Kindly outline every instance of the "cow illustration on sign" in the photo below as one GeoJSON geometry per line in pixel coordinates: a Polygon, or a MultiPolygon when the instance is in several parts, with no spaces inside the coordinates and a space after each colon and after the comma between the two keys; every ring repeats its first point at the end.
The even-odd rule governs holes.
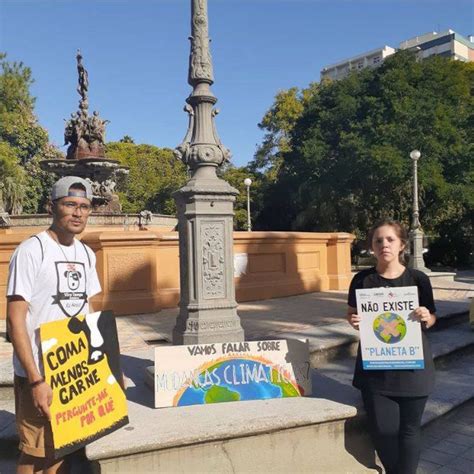
{"type": "Polygon", "coordinates": [[[99,323],[102,313],[103,312],[97,312],[86,315],[84,319],[73,318],[68,322],[68,327],[71,332],[75,334],[80,334],[82,331],[87,339],[89,351],[88,363],[91,364],[101,361],[105,354],[104,343],[104,339],[99,328],[99,323]]]}

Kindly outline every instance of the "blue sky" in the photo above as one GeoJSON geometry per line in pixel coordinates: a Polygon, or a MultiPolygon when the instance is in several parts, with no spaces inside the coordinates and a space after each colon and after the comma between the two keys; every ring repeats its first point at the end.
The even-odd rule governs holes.
{"type": "MultiPolygon", "coordinates": [[[[79,97],[77,93],[76,48],[81,49],[89,76],[89,110],[98,110],[102,117],[110,120],[107,130],[107,140],[117,140],[128,134],[137,142],[173,148],[181,142],[187,128],[187,117],[182,108],[191,90],[187,82],[190,24],[190,0],[0,0],[0,50],[7,52],[9,60],[21,61],[32,69],[35,82],[31,92],[37,97],[36,110],[40,123],[48,130],[53,144],[62,145],[65,118],[77,109],[79,97]]],[[[474,34],[474,0],[208,0],[215,80],[212,89],[218,100],[217,128],[223,144],[233,152],[233,163],[241,167],[251,159],[263,135],[257,126],[279,90],[294,86],[305,87],[311,82],[319,80],[319,72],[324,66],[386,44],[396,48],[402,40],[431,31],[443,31],[450,28],[463,35],[474,34]]]]}

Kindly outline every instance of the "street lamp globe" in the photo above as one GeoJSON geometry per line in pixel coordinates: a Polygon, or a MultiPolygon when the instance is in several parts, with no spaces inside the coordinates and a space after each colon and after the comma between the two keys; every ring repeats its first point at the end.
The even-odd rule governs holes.
{"type": "Polygon", "coordinates": [[[421,157],[421,155],[420,151],[415,149],[410,152],[410,157],[411,159],[416,161],[417,160],[421,157]]]}
{"type": "Polygon", "coordinates": [[[244,183],[246,187],[250,187],[251,183],[252,185],[252,180],[249,178],[245,178],[244,183]]]}

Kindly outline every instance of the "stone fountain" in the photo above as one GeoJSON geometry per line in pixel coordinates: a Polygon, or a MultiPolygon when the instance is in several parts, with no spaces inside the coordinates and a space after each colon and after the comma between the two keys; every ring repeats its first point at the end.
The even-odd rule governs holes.
{"type": "Polygon", "coordinates": [[[69,144],[66,159],[59,159],[43,160],[40,165],[43,170],[54,173],[60,177],[72,175],[82,177],[90,182],[93,192],[93,202],[94,212],[100,214],[121,214],[121,208],[118,197],[114,192],[117,183],[128,173],[128,169],[120,164],[117,160],[108,159],[105,155],[105,126],[110,121],[102,119],[96,110],[90,117],[89,112],[88,90],[89,86],[88,73],[82,62],[82,55],[79,50],[76,57],[77,61],[78,81],[77,91],[80,95],[79,110],[71,114],[71,118],[66,122],[64,138],[65,145],[69,144]]]}

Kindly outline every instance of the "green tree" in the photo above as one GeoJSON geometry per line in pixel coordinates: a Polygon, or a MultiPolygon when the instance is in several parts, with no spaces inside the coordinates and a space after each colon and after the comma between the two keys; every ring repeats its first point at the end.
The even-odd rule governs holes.
{"type": "Polygon", "coordinates": [[[47,159],[60,159],[64,158],[63,153],[54,146],[48,143],[24,166],[26,173],[26,191],[23,206],[23,212],[27,214],[43,213],[47,211],[47,204],[49,200],[51,188],[57,178],[54,174],[42,170],[40,166],[41,161],[47,159]]]}
{"type": "Polygon", "coordinates": [[[7,61],[6,54],[0,52],[0,178],[3,185],[2,192],[4,204],[7,211],[13,214],[24,212],[35,213],[40,211],[52,179],[39,169],[38,161],[43,157],[60,156],[60,152],[48,143],[48,135],[45,129],[38,124],[34,111],[35,100],[30,93],[30,87],[33,82],[31,70],[21,63],[7,61]]]}
{"type": "Polygon", "coordinates": [[[185,166],[173,156],[172,150],[144,144],[137,145],[129,141],[125,142],[108,142],[106,152],[108,157],[119,161],[123,165],[129,167],[129,174],[125,186],[122,186],[123,190],[118,192],[124,213],[136,213],[146,209],[155,213],[175,214],[176,209],[172,193],[184,185],[187,176],[185,166]]]}
{"type": "Polygon", "coordinates": [[[253,159],[246,168],[252,175],[251,179],[256,183],[252,185],[252,195],[253,199],[251,212],[253,229],[268,228],[269,219],[265,217],[261,218],[260,214],[271,207],[270,202],[278,200],[274,193],[276,189],[274,185],[280,178],[280,172],[285,154],[290,153],[292,149],[291,138],[293,130],[310,100],[319,93],[319,84],[311,83],[308,87],[301,90],[296,87],[280,91],[276,94],[274,103],[257,126],[265,132],[262,144],[258,148],[253,159]]]}
{"type": "Polygon", "coordinates": [[[26,188],[25,184],[26,178],[26,174],[22,167],[18,165],[18,159],[15,150],[6,142],[0,139],[0,200],[1,198],[0,207],[4,207],[6,211],[13,214],[17,214],[21,212],[26,188]]]}
{"type": "Polygon", "coordinates": [[[380,68],[352,74],[340,81],[321,84],[317,94],[312,94],[290,132],[288,151],[282,153],[278,180],[266,191],[265,202],[269,203],[260,215],[260,225],[265,228],[331,231],[336,230],[353,232],[362,237],[370,225],[380,217],[391,216],[408,224],[411,211],[411,184],[412,166],[409,151],[417,147],[422,153],[419,170],[421,220],[425,231],[432,236],[434,250],[445,229],[451,229],[451,235],[456,234],[444,247],[446,258],[438,254],[437,261],[462,264],[472,244],[468,241],[472,231],[474,142],[473,113],[474,65],[436,57],[420,62],[406,50],[389,57],[380,68]]]}
{"type": "Polygon", "coordinates": [[[34,112],[35,99],[30,95],[30,87],[33,82],[31,70],[22,63],[6,61],[6,54],[0,53],[0,138],[10,144],[16,151],[21,164],[25,164],[37,154],[48,142],[48,134],[37,122],[34,112]]]}
{"type": "Polygon", "coordinates": [[[317,94],[318,90],[318,84],[312,82],[307,89],[300,90],[296,87],[279,91],[275,97],[274,103],[264,116],[261,122],[258,124],[259,128],[265,131],[263,142],[258,148],[253,160],[249,163],[249,169],[255,172],[264,171],[268,180],[273,181],[276,179],[282,160],[282,154],[291,151],[290,136],[294,126],[301,115],[305,106],[313,95],[317,94]]]}

